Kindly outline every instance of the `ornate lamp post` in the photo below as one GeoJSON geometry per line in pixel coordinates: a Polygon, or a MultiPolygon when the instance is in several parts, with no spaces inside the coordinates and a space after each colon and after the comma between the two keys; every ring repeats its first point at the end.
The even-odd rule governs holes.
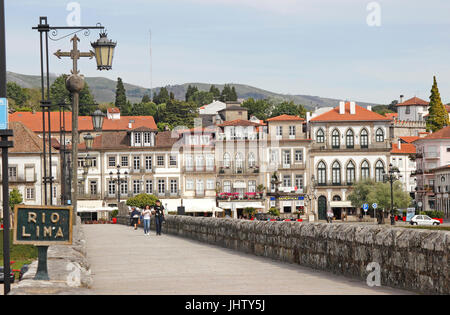
{"type": "Polygon", "coordinates": [[[402,177],[399,173],[399,169],[398,168],[393,166],[392,163],[389,165],[389,169],[387,174],[385,173],[383,174],[384,182],[388,182],[390,183],[391,201],[391,205],[390,209],[391,215],[391,225],[395,225],[394,209],[393,192],[393,183],[398,180],[402,177]]]}
{"type": "Polygon", "coordinates": [[[126,183],[127,181],[128,172],[124,172],[124,177],[121,177],[120,169],[120,165],[117,165],[117,174],[116,172],[117,177],[115,180],[113,177],[113,172],[111,171],[109,175],[110,175],[110,181],[116,183],[117,187],[117,193],[118,203],[118,207],[120,204],[120,186],[122,183],[126,183]]]}
{"type": "Polygon", "coordinates": [[[99,131],[102,130],[104,119],[105,115],[99,110],[97,110],[90,116],[92,116],[92,120],[94,129],[95,131],[99,131]]]}

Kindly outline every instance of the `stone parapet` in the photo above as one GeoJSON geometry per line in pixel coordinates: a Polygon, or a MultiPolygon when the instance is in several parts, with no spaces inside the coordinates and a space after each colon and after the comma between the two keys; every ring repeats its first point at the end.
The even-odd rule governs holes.
{"type": "Polygon", "coordinates": [[[162,232],[247,253],[327,271],[365,281],[369,273],[366,269],[371,262],[379,263],[381,270],[381,285],[428,294],[450,294],[450,232],[397,228],[367,225],[253,221],[211,218],[199,218],[183,216],[167,216],[162,232]]]}

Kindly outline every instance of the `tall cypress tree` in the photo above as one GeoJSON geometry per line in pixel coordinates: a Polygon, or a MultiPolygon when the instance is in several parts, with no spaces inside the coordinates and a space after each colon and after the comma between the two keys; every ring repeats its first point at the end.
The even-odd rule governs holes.
{"type": "Polygon", "coordinates": [[[433,132],[437,131],[450,124],[449,119],[449,115],[445,107],[442,102],[437,84],[436,78],[434,75],[434,80],[431,92],[429,108],[429,115],[427,121],[427,129],[433,131],[433,132]]]}
{"type": "Polygon", "coordinates": [[[122,80],[119,76],[117,83],[116,91],[115,106],[118,107],[121,111],[126,111],[127,109],[127,104],[126,91],[122,80]]]}
{"type": "Polygon", "coordinates": [[[209,92],[212,93],[213,96],[216,100],[220,98],[221,94],[220,90],[216,87],[214,86],[216,85],[212,85],[210,88],[209,92]]]}

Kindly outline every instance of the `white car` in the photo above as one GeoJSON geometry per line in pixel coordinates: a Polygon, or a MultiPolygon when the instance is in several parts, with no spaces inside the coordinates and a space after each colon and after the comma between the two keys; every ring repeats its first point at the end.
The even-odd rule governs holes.
{"type": "Polygon", "coordinates": [[[440,221],[433,219],[426,215],[416,215],[411,219],[410,224],[413,225],[440,225],[440,221]]]}

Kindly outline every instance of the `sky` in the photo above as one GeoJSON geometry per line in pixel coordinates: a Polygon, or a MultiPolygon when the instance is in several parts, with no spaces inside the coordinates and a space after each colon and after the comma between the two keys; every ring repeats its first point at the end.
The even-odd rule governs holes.
{"type": "MultiPolygon", "coordinates": [[[[109,38],[118,42],[112,71],[97,71],[93,60],[81,60],[78,67],[84,76],[102,76],[115,80],[120,77],[126,82],[148,88],[194,82],[223,84],[228,83],[246,84],[278,93],[311,95],[341,99],[387,104],[403,95],[408,99],[415,96],[428,100],[435,74],[444,103],[450,103],[450,1],[446,0],[244,0],[58,0],[6,0],[7,71],[35,75],[40,74],[39,33],[31,28],[39,23],[39,16],[48,16],[49,24],[55,26],[67,26],[67,16],[77,16],[73,10],[66,10],[71,2],[79,4],[81,25],[95,25],[99,22],[107,28],[109,38]],[[150,73],[150,29],[152,34],[152,81],[150,73]]],[[[71,67],[70,59],[57,59],[53,54],[50,59],[50,71],[57,74],[68,73],[71,67]]],[[[69,38],[50,42],[50,52],[70,50],[69,38]]],[[[88,38],[79,34],[81,51],[91,50],[90,43],[99,37],[94,30],[88,38]]]]}

